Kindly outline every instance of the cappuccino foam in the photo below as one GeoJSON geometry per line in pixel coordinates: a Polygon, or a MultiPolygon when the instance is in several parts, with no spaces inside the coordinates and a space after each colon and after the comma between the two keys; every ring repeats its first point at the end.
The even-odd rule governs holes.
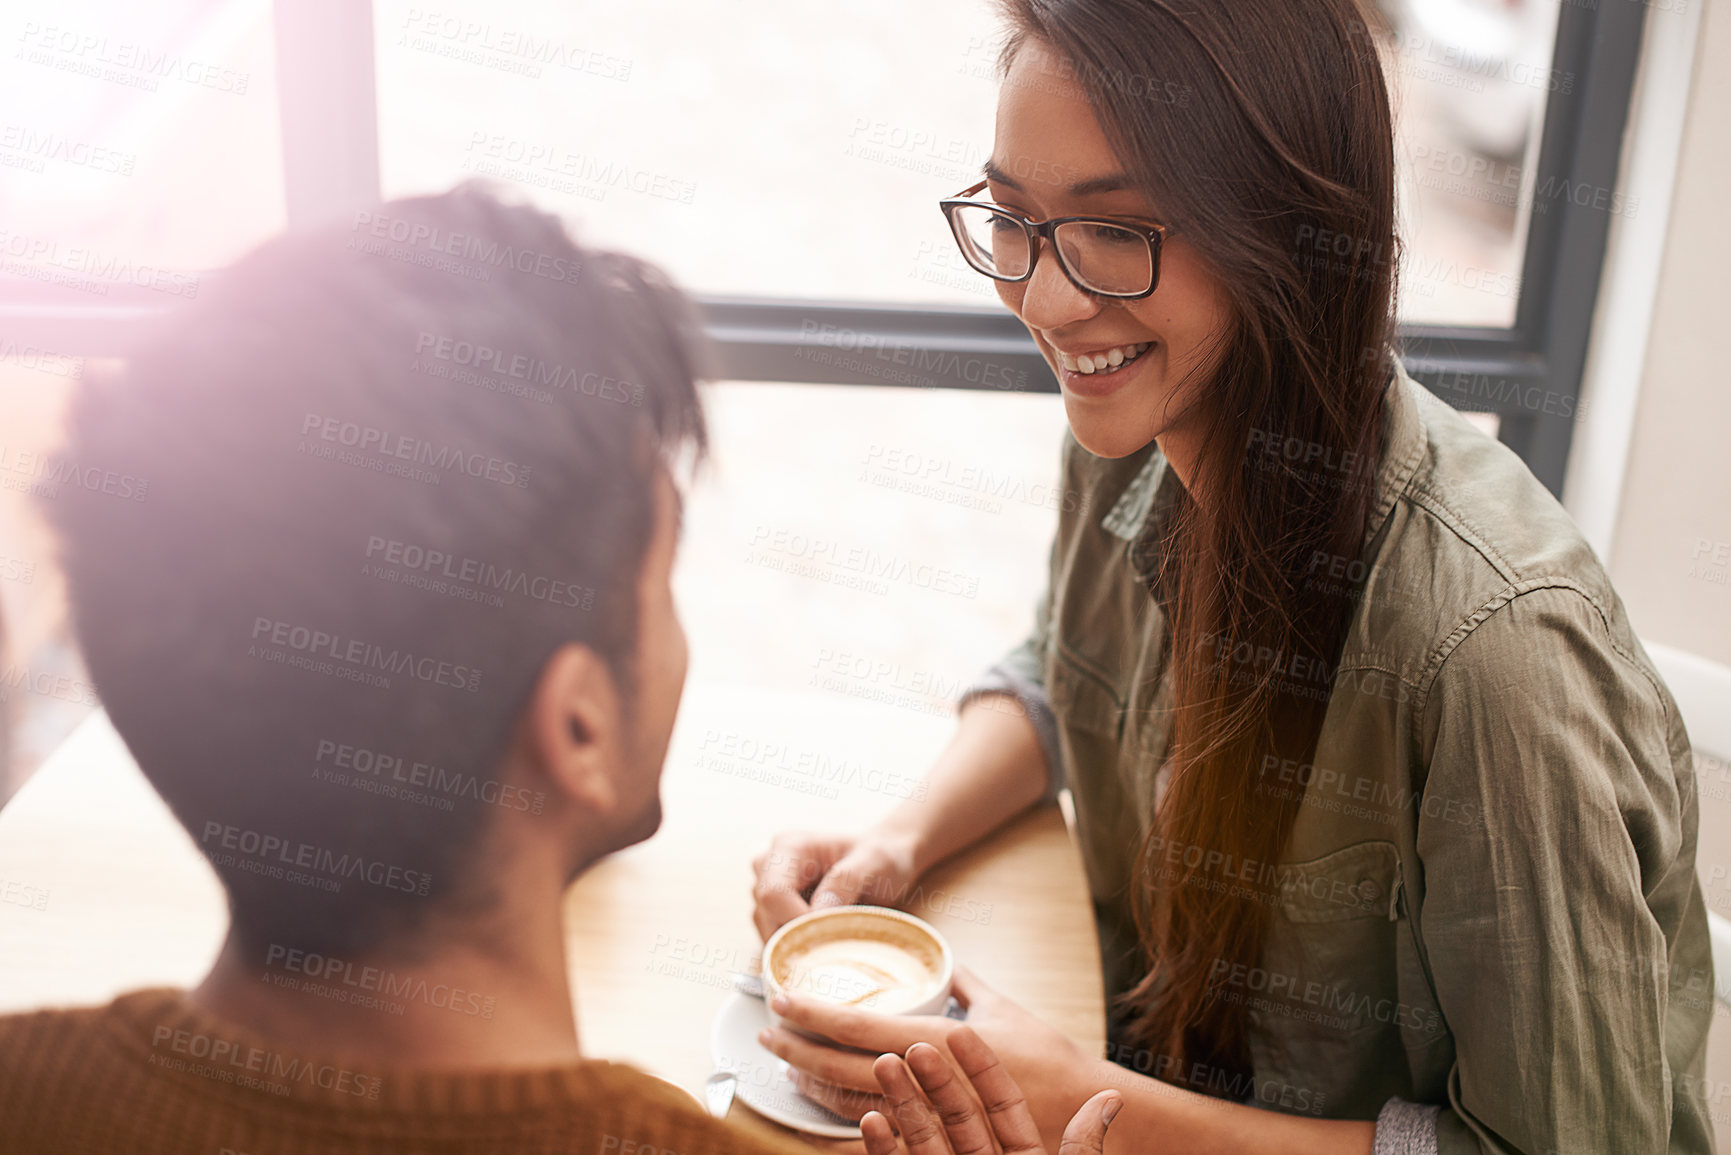
{"type": "Polygon", "coordinates": [[[942,956],[937,946],[915,932],[892,937],[881,927],[816,925],[800,941],[784,943],[774,964],[776,983],[790,992],[890,1014],[908,1011],[931,999],[942,987],[942,956]]]}

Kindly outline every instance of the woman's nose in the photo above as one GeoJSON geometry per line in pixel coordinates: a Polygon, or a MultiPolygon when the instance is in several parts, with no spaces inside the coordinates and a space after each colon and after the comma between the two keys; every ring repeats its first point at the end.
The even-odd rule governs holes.
{"type": "Polygon", "coordinates": [[[1099,311],[1102,302],[1076,287],[1062,269],[1049,241],[1040,237],[1033,273],[1029,281],[1016,285],[1004,285],[1006,289],[1020,290],[1019,301],[1006,299],[1006,303],[1027,326],[1042,330],[1051,330],[1089,318],[1099,311]]]}

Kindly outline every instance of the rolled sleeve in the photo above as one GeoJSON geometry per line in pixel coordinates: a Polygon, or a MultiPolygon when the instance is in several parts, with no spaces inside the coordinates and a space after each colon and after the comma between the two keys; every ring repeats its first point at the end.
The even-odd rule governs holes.
{"type": "Polygon", "coordinates": [[[1054,801],[1065,782],[1057,722],[1046,687],[1046,667],[1052,605],[1053,575],[1050,570],[1057,551],[1054,541],[1048,560],[1048,583],[1036,603],[1034,627],[1027,638],[993,665],[963,692],[958,703],[958,711],[985,694],[1007,694],[1018,703],[1034,727],[1045,759],[1047,782],[1041,798],[1042,804],[1054,801]]]}
{"type": "MultiPolygon", "coordinates": [[[[1575,589],[1555,584],[1511,591],[1458,630],[1423,704],[1428,770],[1416,844],[1425,882],[1418,920],[1437,1000],[1456,1044],[1446,1103],[1432,1116],[1432,1146],[1389,1146],[1390,1151],[1482,1152],[1709,1151],[1701,1120],[1677,1092],[1679,1077],[1667,1055],[1669,953],[1691,908],[1695,817],[1673,774],[1666,699],[1643,667],[1613,642],[1599,606],[1575,589]]],[[[1673,1046],[1698,1068],[1699,1048],[1672,1008],[1673,1046]]],[[[1390,1106],[1384,1116],[1411,1130],[1406,1111],[1390,1106]]]]}
{"type": "Polygon", "coordinates": [[[985,694],[1007,694],[1018,703],[1034,727],[1042,749],[1047,770],[1047,783],[1040,800],[1041,805],[1055,801],[1064,784],[1056,718],[1041,678],[1030,673],[1025,653],[1031,646],[1032,642],[1025,644],[989,669],[963,693],[958,708],[964,707],[971,701],[985,694]]]}

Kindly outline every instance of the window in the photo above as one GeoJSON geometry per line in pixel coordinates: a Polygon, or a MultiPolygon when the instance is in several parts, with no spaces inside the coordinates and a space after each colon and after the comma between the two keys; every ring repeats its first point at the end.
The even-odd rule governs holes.
{"type": "Polygon", "coordinates": [[[130,326],[168,304],[198,296],[204,275],[285,225],[284,175],[271,6],[263,0],[162,0],[145,6],[109,0],[40,0],[8,6],[0,25],[7,59],[0,76],[0,262],[0,609],[0,801],[26,770],[49,752],[96,700],[69,641],[54,549],[32,501],[55,494],[55,449],[71,385],[124,342],[130,326]]]}
{"type": "MultiPolygon", "coordinates": [[[[434,7],[384,0],[168,0],[146,7],[109,0],[25,0],[0,26],[14,44],[0,86],[13,113],[0,120],[0,392],[8,449],[40,453],[52,444],[64,388],[101,357],[119,355],[154,314],[262,236],[479,175],[514,185],[574,222],[581,236],[655,258],[699,294],[722,359],[716,410],[721,466],[690,545],[706,581],[684,577],[699,673],[717,655],[772,682],[925,709],[1019,634],[1041,575],[1061,419],[1055,383],[1025,332],[956,254],[934,201],[971,183],[991,148],[998,19],[989,0],[741,0],[737,3],[457,0],[434,7]],[[799,647],[758,653],[734,591],[747,588],[765,610],[797,607],[799,647]],[[798,553],[830,530],[834,547],[873,554],[900,576],[890,582],[798,553]],[[873,518],[871,527],[841,534],[839,509],[873,518]],[[945,448],[965,422],[968,449],[945,448]]],[[[1555,492],[1562,484],[1609,222],[1641,208],[1613,192],[1646,5],[1575,0],[1377,0],[1400,133],[1405,261],[1401,310],[1409,369],[1444,399],[1483,416],[1555,492]]],[[[50,664],[58,601],[47,542],[20,524],[21,497],[0,492],[0,592],[12,637],[10,663],[50,664]]]]}
{"type": "Polygon", "coordinates": [[[0,104],[9,110],[0,126],[0,275],[11,298],[41,287],[93,302],[138,288],[170,298],[196,295],[200,272],[227,263],[253,242],[281,229],[285,221],[276,82],[268,4],[219,0],[167,0],[144,7],[108,0],[26,5],[10,23],[8,66],[0,72],[0,104]]]}
{"type": "Polygon", "coordinates": [[[997,302],[988,284],[962,265],[934,202],[974,181],[990,151],[996,92],[990,41],[997,21],[987,0],[843,0],[819,10],[792,0],[628,5],[525,0],[431,6],[381,0],[375,6],[383,193],[387,197],[440,190],[469,175],[508,181],[577,224],[590,239],[625,246],[666,266],[690,289],[711,294],[985,305],[997,302]]]}
{"type": "MultiPolygon", "coordinates": [[[[14,24],[40,42],[10,84],[86,81],[112,115],[87,144],[135,154],[110,124],[154,131],[173,120],[176,94],[196,92],[202,120],[187,121],[185,150],[151,149],[151,172],[196,173],[193,213],[169,213],[144,178],[118,195],[100,170],[75,174],[93,193],[44,199],[18,167],[4,173],[6,208],[127,249],[182,271],[218,262],[277,223],[284,185],[291,220],[355,207],[369,196],[438,188],[466,172],[511,181],[590,225],[594,239],[628,245],[661,261],[707,297],[728,374],[742,379],[1048,390],[1055,387],[1025,335],[953,258],[932,201],[973,172],[989,147],[996,20],[987,1],[839,0],[820,15],[792,0],[760,0],[720,7],[681,0],[634,6],[464,0],[431,10],[389,0],[371,6],[318,0],[275,8],[278,49],[299,62],[273,86],[262,0],[177,0],[167,20],[103,0],[38,6],[14,24]],[[271,89],[285,92],[282,179],[272,163],[271,89]],[[75,73],[88,65],[158,82],[155,93],[75,73]],[[890,350],[909,372],[880,372],[882,357],[838,357],[851,349],[890,350]],[[209,157],[211,141],[260,153],[209,157]]],[[[1411,369],[1451,403],[1500,415],[1501,434],[1554,491],[1561,486],[1609,218],[1640,209],[1612,191],[1646,6],[1550,0],[1381,0],[1404,149],[1403,223],[1410,249],[1402,301],[1411,369]]],[[[80,105],[32,101],[30,131],[79,131],[80,105]]],[[[6,291],[39,305],[40,278],[6,291]]],[[[100,315],[80,300],[52,323],[100,315]]],[[[77,344],[104,341],[86,327],[77,344]]]]}
{"type": "Polygon", "coordinates": [[[1550,68],[1560,0],[1497,0],[1381,0],[1388,25],[1381,40],[1385,69],[1397,115],[1397,145],[1401,163],[1401,226],[1406,249],[1399,314],[1410,323],[1507,328],[1515,322],[1522,277],[1523,245],[1532,217],[1540,135],[1549,97],[1567,98],[1573,95],[1574,78],[1550,68]]]}

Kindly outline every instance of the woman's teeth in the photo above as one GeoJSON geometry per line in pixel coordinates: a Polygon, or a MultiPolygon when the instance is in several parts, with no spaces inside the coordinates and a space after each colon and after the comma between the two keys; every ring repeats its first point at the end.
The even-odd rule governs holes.
{"type": "Polygon", "coordinates": [[[1075,356],[1059,351],[1060,362],[1064,369],[1085,374],[1090,374],[1116,368],[1134,359],[1151,347],[1152,341],[1121,346],[1094,353],[1075,356]]]}

